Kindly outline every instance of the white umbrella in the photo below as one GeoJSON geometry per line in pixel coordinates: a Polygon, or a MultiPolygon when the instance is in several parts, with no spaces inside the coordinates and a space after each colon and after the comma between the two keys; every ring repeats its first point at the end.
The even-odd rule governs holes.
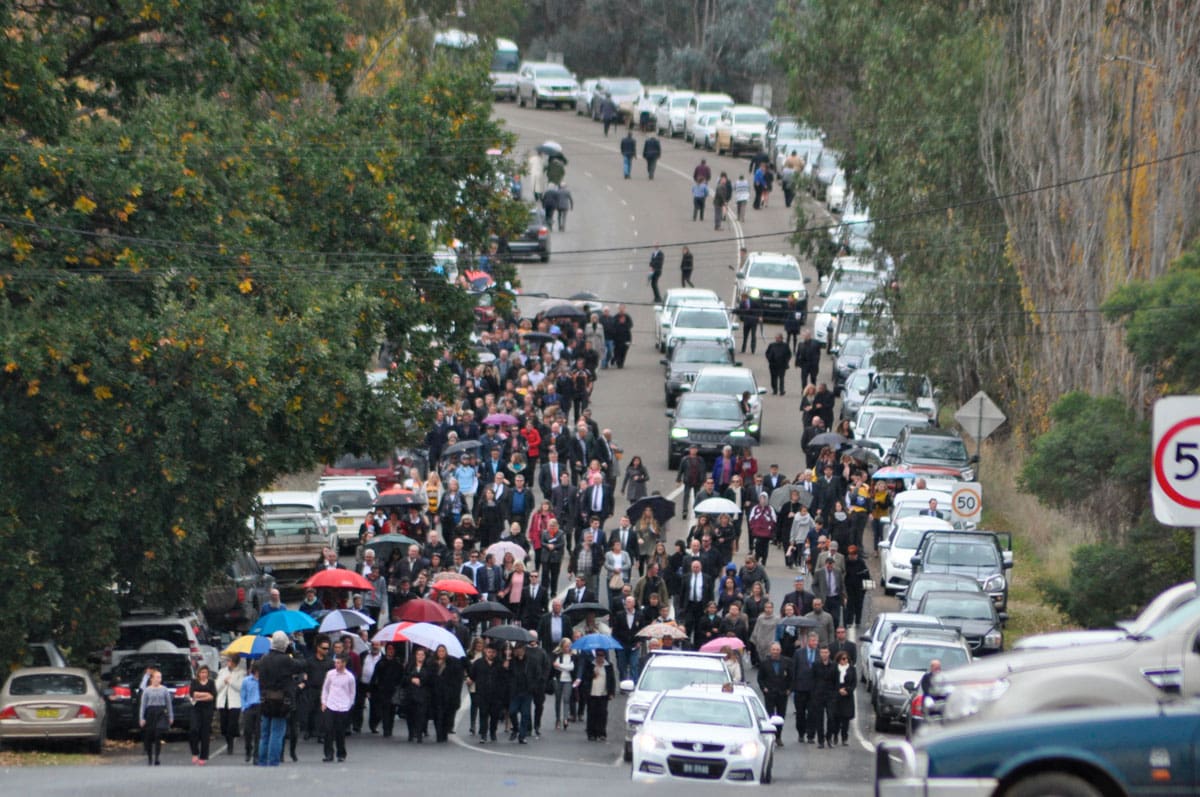
{"type": "Polygon", "coordinates": [[[361,654],[365,652],[369,649],[369,645],[356,634],[344,631],[334,632],[332,636],[350,640],[354,652],[361,654]]]}
{"type": "Polygon", "coordinates": [[[502,562],[506,553],[512,553],[515,560],[523,562],[527,556],[526,550],[519,545],[509,541],[502,541],[491,544],[485,551],[485,555],[493,555],[497,564],[502,562]]]}
{"type": "Polygon", "coordinates": [[[323,633],[339,631],[373,625],[375,621],[364,613],[351,609],[340,609],[331,611],[322,618],[318,630],[323,633]]]}
{"type": "Polygon", "coordinates": [[[373,637],[374,641],[387,642],[408,641],[433,651],[440,645],[445,645],[450,656],[460,658],[466,655],[459,639],[447,629],[430,623],[401,623],[389,624],[382,629],[373,637]]]}
{"type": "Polygon", "coordinates": [[[694,512],[698,514],[729,514],[734,515],[742,513],[740,507],[732,501],[724,498],[714,497],[703,500],[694,506],[694,512]]]}

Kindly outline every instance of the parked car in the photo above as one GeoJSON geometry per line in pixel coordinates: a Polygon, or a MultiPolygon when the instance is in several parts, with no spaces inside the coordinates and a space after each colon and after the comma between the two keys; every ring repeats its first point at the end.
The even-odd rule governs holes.
{"type": "Polygon", "coordinates": [[[501,248],[506,248],[511,259],[536,259],[543,263],[549,262],[551,254],[551,229],[542,207],[538,205],[530,206],[527,224],[520,237],[505,239],[501,248]]]}
{"type": "Polygon", "coordinates": [[[659,135],[666,135],[671,138],[683,135],[688,104],[695,95],[692,91],[671,91],[660,103],[656,112],[656,129],[659,135]]]}
{"type": "Polygon", "coordinates": [[[932,591],[926,593],[918,605],[917,613],[938,618],[946,628],[956,628],[962,634],[974,657],[998,653],[1003,650],[1003,625],[1007,619],[1007,613],[997,611],[989,595],[957,591],[932,591]]]}
{"type": "Polygon", "coordinates": [[[931,424],[936,425],[940,409],[939,402],[939,392],[935,389],[927,376],[900,371],[878,371],[874,374],[868,397],[892,397],[915,401],[918,409],[926,415],[931,424]]]}
{"type": "Polygon", "coordinates": [[[989,595],[1001,612],[1006,611],[1009,586],[1006,571],[1012,568],[1013,560],[1011,534],[973,530],[948,532],[927,531],[912,557],[913,575],[921,573],[940,573],[964,575],[975,579],[982,591],[989,595]]]}
{"type": "Polygon", "coordinates": [[[700,116],[710,114],[716,116],[727,107],[734,105],[734,101],[729,95],[721,93],[700,93],[693,96],[689,101],[685,117],[684,130],[684,139],[691,142],[694,137],[694,128],[700,116]]]}
{"type": "Polygon", "coordinates": [[[790,254],[771,252],[752,252],[747,255],[745,261],[737,272],[733,300],[730,306],[738,307],[743,295],[749,298],[752,308],[758,312],[764,321],[782,321],[789,312],[800,312],[802,324],[807,315],[809,278],[805,277],[796,258],[790,254]]]}
{"type": "MultiPolygon", "coordinates": [[[[1134,706],[1102,707],[1031,714],[1018,708],[1003,720],[970,725],[935,734],[923,734],[910,741],[890,740],[880,743],[876,751],[875,794],[881,797],[952,794],[985,797],[1052,795],[1083,797],[1196,793],[1196,741],[1200,734],[1200,704],[1187,701],[1165,706],[1153,701],[1134,706]]],[[[965,672],[988,663],[961,668],[956,675],[965,672]]],[[[1107,704],[1107,696],[1097,696],[1107,704]]]]}
{"type": "Polygon", "coordinates": [[[684,305],[720,307],[724,306],[715,292],[708,289],[692,288],[673,288],[668,290],[662,303],[654,305],[655,323],[655,335],[657,348],[661,351],[666,351],[666,341],[672,318],[678,308],[684,305]]]}
{"type": "Polygon", "coordinates": [[[557,108],[565,106],[575,107],[576,93],[579,88],[574,76],[561,64],[545,62],[526,62],[521,65],[518,75],[517,88],[517,99],[520,106],[525,107],[527,103],[532,103],[535,108],[541,108],[543,104],[549,104],[557,108]]]}
{"type": "Polygon", "coordinates": [[[271,590],[275,585],[275,578],[262,567],[251,552],[238,552],[233,557],[223,572],[205,593],[204,616],[208,627],[217,631],[245,632],[257,618],[260,607],[269,600],[271,590]]]}
{"type": "Polygon", "coordinates": [[[722,343],[709,341],[682,342],[673,349],[670,357],[660,360],[666,369],[664,387],[664,394],[667,407],[675,407],[680,394],[694,381],[701,368],[708,365],[736,365],[732,354],[727,346],[722,343]]]}
{"type": "Polygon", "coordinates": [[[318,491],[322,511],[329,514],[334,522],[340,551],[352,551],[358,546],[358,529],[362,522],[366,512],[372,509],[379,492],[376,481],[372,478],[352,477],[323,477],[318,484],[318,491]]]}
{"type": "Polygon", "coordinates": [[[964,481],[972,481],[974,476],[974,464],[978,458],[968,454],[960,435],[955,430],[927,427],[906,427],[900,433],[886,460],[888,464],[940,466],[956,470],[964,481]]]}
{"type": "Polygon", "coordinates": [[[617,110],[619,123],[624,124],[628,123],[635,118],[636,108],[643,95],[645,90],[640,80],[632,77],[605,77],[598,80],[593,101],[593,119],[599,119],[598,113],[600,99],[607,95],[611,98],[617,110]]]}
{"type": "Polygon", "coordinates": [[[599,79],[591,78],[581,82],[579,88],[576,92],[574,108],[577,115],[583,115],[591,113],[593,99],[595,96],[595,87],[599,79]]]}
{"type": "Polygon", "coordinates": [[[665,691],[684,687],[693,684],[726,684],[732,682],[720,654],[677,651],[660,651],[652,651],[645,662],[636,683],[632,680],[622,680],[619,686],[622,693],[626,695],[624,757],[627,762],[632,760],[632,741],[635,734],[647,716],[650,706],[658,695],[665,691]]]}
{"type": "Polygon", "coordinates": [[[927,530],[937,530],[952,531],[953,527],[947,520],[933,517],[917,516],[899,519],[893,518],[890,528],[888,538],[879,545],[881,564],[880,580],[885,593],[889,595],[907,588],[912,578],[912,567],[911,560],[927,530]]]}
{"type": "Polygon", "coordinates": [[[310,512],[284,513],[263,513],[260,518],[248,521],[254,530],[255,547],[253,553],[258,562],[265,567],[270,567],[280,590],[297,590],[312,573],[314,564],[323,554],[326,548],[337,550],[338,542],[335,530],[326,530],[319,515],[310,512]]]}
{"type": "Polygon", "coordinates": [[[716,457],[726,445],[740,447],[750,444],[753,438],[749,428],[754,416],[743,414],[739,400],[725,394],[697,393],[684,393],[680,398],[675,409],[666,413],[670,421],[668,428],[668,467],[673,470],[678,467],[681,460],[691,446],[696,446],[700,455],[706,457],[716,457]]]}
{"type": "Polygon", "coordinates": [[[655,699],[633,740],[632,780],[640,782],[654,782],[674,779],[746,784],[771,782],[777,728],[784,723],[781,717],[767,717],[760,699],[752,688],[731,686],[720,690],[691,686],[664,692],[655,699]]]}
{"type": "MultiPolygon", "coordinates": [[[[835,173],[825,192],[825,204],[828,211],[833,214],[840,214],[844,210],[849,189],[844,172],[839,171],[835,173]]],[[[835,235],[837,231],[836,227],[830,230],[831,235],[835,235]]]]}
{"type": "Polygon", "coordinates": [[[647,119],[649,127],[643,129],[648,132],[656,127],[656,114],[661,104],[673,91],[672,87],[664,85],[643,86],[643,92],[634,109],[634,123],[640,125],[643,118],[647,119]]]}
{"type": "MultiPolygon", "coordinates": [[[[821,132],[793,116],[772,117],[768,122],[766,129],[765,144],[767,151],[774,156],[781,152],[785,155],[790,154],[791,150],[786,148],[789,143],[797,143],[801,141],[815,140],[820,150],[821,132]]],[[[806,157],[808,153],[798,153],[806,157]]]]}
{"type": "Polygon", "coordinates": [[[858,637],[859,653],[857,661],[860,681],[868,693],[874,689],[875,677],[880,670],[875,664],[881,661],[886,644],[891,635],[899,629],[908,628],[942,628],[941,621],[935,618],[917,614],[894,612],[880,612],[875,617],[869,629],[858,637]]]}
{"type": "Polygon", "coordinates": [[[58,667],[24,667],[11,673],[0,691],[0,747],[14,741],[49,740],[79,740],[86,744],[89,752],[99,754],[103,752],[107,714],[104,699],[88,671],[80,668],[58,667]]]}
{"type": "Polygon", "coordinates": [[[195,670],[188,656],[182,652],[135,653],[123,659],[110,674],[105,692],[108,709],[108,736],[115,738],[123,734],[139,733],[140,703],[143,687],[142,681],[148,666],[162,672],[162,685],[171,691],[175,721],[173,727],[182,730],[189,728],[191,711],[190,689],[195,670]]]}
{"type": "Polygon", "coordinates": [[[712,150],[715,139],[715,129],[718,116],[714,113],[703,113],[698,116],[693,123],[690,130],[692,143],[695,149],[712,150]]]}
{"type": "Polygon", "coordinates": [[[928,417],[923,413],[900,409],[880,408],[877,412],[871,413],[869,422],[856,424],[855,429],[856,440],[870,440],[878,443],[884,452],[890,451],[902,429],[912,426],[927,428],[930,424],[928,417]]]}
{"type": "MultiPolygon", "coordinates": [[[[362,452],[348,453],[341,455],[332,463],[323,468],[322,477],[337,476],[375,477],[379,489],[383,491],[395,486],[408,474],[400,453],[397,449],[389,456],[378,458],[362,452]]],[[[319,511],[319,499],[313,506],[319,511]]]]}
{"type": "Polygon", "coordinates": [[[761,398],[767,391],[766,387],[758,386],[752,368],[733,365],[706,365],[701,367],[692,383],[682,390],[700,393],[713,393],[727,395],[740,400],[744,394],[749,393],[750,420],[747,429],[754,438],[756,443],[761,443],[764,406],[761,398]]]}
{"type": "Polygon", "coordinates": [[[875,717],[874,727],[877,732],[887,732],[894,723],[902,720],[910,695],[904,684],[920,680],[934,659],[941,662],[943,670],[950,670],[970,663],[972,657],[969,648],[957,630],[946,628],[941,629],[910,627],[897,630],[888,640],[880,660],[871,664],[879,671],[872,694],[872,706],[875,717]]]}
{"type": "Polygon", "coordinates": [[[818,156],[813,166],[813,172],[810,187],[815,198],[822,201],[825,199],[827,188],[834,180],[837,175],[842,172],[841,163],[843,157],[841,152],[831,149],[823,149],[818,156]]]}
{"type": "Polygon", "coordinates": [[[849,377],[875,349],[875,343],[873,337],[866,335],[851,336],[839,350],[833,361],[834,389],[835,395],[841,395],[844,385],[849,377]]]}
{"type": "Polygon", "coordinates": [[[1095,629],[1037,634],[1024,637],[1011,646],[1011,650],[1057,649],[1063,647],[1119,641],[1130,636],[1137,637],[1161,618],[1196,596],[1195,582],[1185,582],[1165,590],[1153,599],[1136,618],[1117,622],[1115,629],[1095,629]]]}
{"type": "Polygon", "coordinates": [[[836,246],[855,256],[861,256],[872,251],[873,247],[871,240],[873,229],[869,209],[865,205],[860,205],[854,194],[850,193],[843,199],[841,223],[830,232],[836,246]]]}
{"type": "Polygon", "coordinates": [[[55,642],[51,640],[27,643],[17,667],[39,667],[66,668],[68,664],[66,658],[55,642]]]}
{"type": "Polygon", "coordinates": [[[734,157],[743,152],[760,152],[764,150],[766,141],[767,125],[771,117],[770,113],[764,108],[752,105],[734,105],[721,111],[716,123],[715,146],[718,155],[728,152],[734,157]]]}
{"type": "MultiPolygon", "coordinates": [[[[112,646],[105,651],[101,667],[101,676],[105,675],[117,666],[126,657],[141,652],[157,652],[166,645],[187,655],[194,666],[207,665],[215,673],[219,665],[219,657],[216,649],[209,644],[210,633],[202,618],[197,613],[185,610],[172,614],[153,612],[137,612],[121,620],[118,627],[118,637],[112,646]]],[[[309,560],[309,565],[316,561],[316,556],[309,560]]]]}
{"type": "Polygon", "coordinates": [[[899,591],[897,595],[903,611],[914,612],[926,592],[935,591],[959,591],[975,593],[983,592],[977,580],[973,577],[951,573],[942,573],[920,572],[914,574],[911,582],[907,589],[899,591]]]}
{"type": "Polygon", "coordinates": [[[684,341],[706,340],[726,343],[732,352],[734,344],[734,332],[740,326],[731,320],[726,307],[696,306],[684,305],[677,309],[671,319],[665,338],[665,346],[668,353],[676,345],[684,341]]]}
{"type": "Polygon", "coordinates": [[[823,345],[829,348],[833,343],[833,332],[837,315],[841,313],[857,311],[867,296],[863,291],[845,289],[832,292],[822,305],[814,320],[813,327],[813,338],[823,345]]]}

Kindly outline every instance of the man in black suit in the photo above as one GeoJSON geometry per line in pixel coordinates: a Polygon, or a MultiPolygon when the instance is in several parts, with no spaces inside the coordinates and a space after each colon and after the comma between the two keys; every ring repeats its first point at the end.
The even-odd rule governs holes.
{"type": "Polygon", "coordinates": [[[836,561],[831,555],[823,561],[823,566],[814,573],[813,580],[813,595],[822,600],[825,610],[832,615],[835,626],[841,624],[841,615],[845,591],[844,574],[835,567],[836,561]]]}
{"type": "Polygon", "coordinates": [[[568,608],[577,603],[596,602],[596,595],[594,591],[587,588],[585,576],[577,574],[574,585],[568,589],[563,600],[563,609],[568,608]]]}
{"type": "Polygon", "coordinates": [[[618,528],[607,534],[607,542],[610,549],[613,541],[620,541],[622,545],[622,550],[628,553],[632,562],[639,563],[640,552],[637,535],[627,515],[621,515],[618,528]]]}
{"type": "Polygon", "coordinates": [[[936,498],[931,498],[928,503],[928,508],[921,510],[918,514],[922,516],[941,517],[938,508],[938,502],[936,498]]]}
{"type": "Polygon", "coordinates": [[[614,509],[614,498],[613,489],[597,475],[592,484],[581,490],[578,502],[578,510],[581,517],[598,517],[602,526],[613,513],[614,509]]]}
{"type": "Polygon", "coordinates": [[[836,662],[837,655],[841,652],[846,652],[849,657],[849,662],[852,667],[856,666],[857,662],[857,646],[847,638],[847,629],[843,626],[838,626],[835,632],[835,640],[829,645],[831,656],[836,662]]]}
{"type": "Polygon", "coordinates": [[[527,527],[529,518],[535,511],[535,498],[531,490],[527,488],[524,474],[518,474],[513,477],[513,486],[505,490],[500,500],[503,504],[503,513],[509,523],[518,522],[523,530],[527,527]]]}
{"type": "Polygon", "coordinates": [[[794,589],[786,595],[781,603],[781,612],[783,604],[792,603],[796,611],[796,616],[802,616],[812,611],[812,603],[815,597],[813,593],[805,589],[805,577],[802,575],[796,575],[794,582],[794,589]]]}
{"type": "Polygon", "coordinates": [[[579,490],[571,481],[569,473],[561,472],[558,485],[552,489],[550,498],[552,509],[565,537],[574,545],[575,539],[575,530],[579,527],[578,508],[579,490]]]}
{"type": "Polygon", "coordinates": [[[786,478],[780,473],[778,464],[771,464],[768,473],[763,476],[763,487],[769,494],[781,486],[786,483],[786,478]]]}
{"type": "Polygon", "coordinates": [[[539,638],[543,643],[545,647],[552,650],[557,649],[558,645],[563,637],[570,639],[572,635],[572,625],[568,616],[563,613],[563,601],[556,598],[550,603],[550,611],[542,617],[537,627],[539,638]]]}
{"type": "Polygon", "coordinates": [[[504,585],[504,576],[502,566],[495,564],[495,558],[493,554],[486,554],[484,566],[476,572],[476,588],[480,591],[480,600],[497,600],[497,595],[504,585]]]}
{"type": "Polygon", "coordinates": [[[689,633],[693,633],[703,614],[707,603],[711,600],[713,593],[713,579],[705,573],[698,558],[691,561],[689,572],[682,579],[680,599],[684,615],[685,625],[689,633]]]}
{"type": "MultiPolygon", "coordinates": [[[[793,663],[791,658],[782,656],[781,643],[775,642],[771,644],[769,654],[760,663],[758,671],[758,684],[763,696],[764,705],[769,715],[777,715],[782,718],[786,717],[788,698],[792,687],[793,677],[792,667],[793,663]]],[[[776,728],[776,746],[783,747],[782,724],[776,728]]]]}
{"type": "Polygon", "coordinates": [[[554,488],[560,483],[559,475],[569,473],[568,467],[560,461],[558,451],[551,447],[547,453],[547,461],[540,466],[538,477],[538,485],[545,499],[551,499],[554,488]]]}
{"type": "Polygon", "coordinates": [[[419,574],[430,567],[430,562],[420,554],[420,545],[409,545],[406,557],[401,559],[393,571],[393,577],[408,578],[411,583],[416,583],[419,574]]]}
{"type": "Polygon", "coordinates": [[[819,662],[819,640],[817,634],[811,632],[807,638],[807,643],[803,648],[798,647],[792,658],[792,681],[793,701],[796,714],[796,726],[800,742],[814,743],[817,730],[817,719],[814,711],[810,711],[815,685],[814,671],[819,662]]]}
{"type": "Polygon", "coordinates": [[[532,570],[527,573],[523,589],[521,622],[524,629],[536,629],[547,610],[549,603],[549,590],[540,583],[540,575],[536,570],[532,570]]]}
{"type": "Polygon", "coordinates": [[[571,438],[568,445],[569,459],[573,481],[578,483],[583,476],[593,456],[594,443],[586,424],[580,424],[577,428],[576,434],[571,438]]]}
{"type": "Polygon", "coordinates": [[[636,602],[632,595],[624,598],[622,609],[610,616],[609,623],[613,636],[623,647],[616,652],[619,679],[638,679],[638,643],[637,634],[643,627],[641,618],[637,609],[636,602]]]}
{"type": "Polygon", "coordinates": [[[508,474],[505,462],[501,459],[502,451],[498,446],[493,448],[487,453],[483,462],[479,467],[480,493],[484,486],[495,483],[495,477],[497,473],[502,474],[503,478],[507,480],[508,474]]]}

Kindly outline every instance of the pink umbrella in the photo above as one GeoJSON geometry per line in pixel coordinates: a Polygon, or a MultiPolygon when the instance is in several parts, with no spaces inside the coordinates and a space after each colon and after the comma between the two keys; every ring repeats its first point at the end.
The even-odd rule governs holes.
{"type": "Polygon", "coordinates": [[[721,652],[726,646],[738,651],[743,650],[745,646],[741,639],[735,636],[725,636],[712,639],[702,645],[700,649],[701,652],[721,652]]]}

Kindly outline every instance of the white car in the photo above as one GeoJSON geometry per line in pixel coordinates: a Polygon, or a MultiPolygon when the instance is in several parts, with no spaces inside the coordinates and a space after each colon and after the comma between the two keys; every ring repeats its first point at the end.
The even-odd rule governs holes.
{"type": "Polygon", "coordinates": [[[931,660],[940,660],[943,670],[950,670],[970,663],[972,659],[969,647],[956,629],[907,628],[897,629],[888,639],[881,658],[882,668],[878,670],[873,686],[872,704],[875,714],[875,731],[886,732],[894,722],[902,721],[904,709],[910,697],[904,683],[917,683],[928,670],[931,660]]]}
{"type": "Polygon", "coordinates": [[[840,288],[859,290],[866,292],[874,289],[882,280],[882,274],[874,260],[868,257],[853,255],[834,257],[828,273],[820,281],[820,295],[826,296],[840,288]]]}
{"type": "Polygon", "coordinates": [[[801,324],[807,314],[808,302],[807,280],[804,276],[799,263],[795,257],[789,254],[769,252],[753,252],[748,254],[742,267],[737,273],[732,306],[740,306],[741,297],[745,293],[750,300],[752,308],[758,311],[763,321],[783,321],[789,311],[801,313],[801,324]]]}
{"type": "Polygon", "coordinates": [[[764,149],[770,113],[764,108],[752,105],[735,105],[721,111],[716,126],[715,146],[718,156],[728,151],[734,158],[741,152],[759,152],[764,149]]]}
{"type": "Polygon", "coordinates": [[[694,684],[724,684],[731,683],[729,672],[724,666],[721,654],[678,651],[653,651],[644,664],[636,684],[631,679],[620,682],[620,691],[627,696],[625,714],[624,760],[632,761],[632,740],[646,717],[651,705],[660,693],[694,684]]]}
{"type": "Polygon", "coordinates": [[[670,779],[742,784],[771,783],[776,731],[783,723],[782,717],[767,717],[760,700],[751,688],[731,685],[720,689],[689,687],[664,692],[653,703],[633,742],[632,780],[640,782],[653,782],[670,779]]]}
{"type": "MultiPolygon", "coordinates": [[[[844,210],[849,190],[844,172],[839,172],[834,175],[833,179],[826,189],[825,204],[830,213],[839,214],[844,210]]],[[[831,234],[837,233],[837,227],[831,230],[831,234]]]]}
{"type": "Polygon", "coordinates": [[[673,137],[683,135],[688,104],[695,95],[692,91],[673,91],[668,94],[658,106],[656,116],[656,129],[659,134],[673,137]]]}
{"type": "Polygon", "coordinates": [[[592,101],[595,95],[595,89],[598,79],[593,78],[582,81],[576,95],[575,110],[577,115],[584,115],[589,114],[592,106],[592,101]]]}
{"type": "Polygon", "coordinates": [[[732,352],[734,345],[734,332],[740,325],[731,321],[728,311],[724,306],[716,307],[702,307],[684,306],[675,311],[666,334],[666,351],[670,352],[677,343],[684,340],[706,340],[726,343],[732,352]]]}
{"type": "Polygon", "coordinates": [[[854,194],[850,193],[845,199],[841,222],[838,226],[830,231],[835,243],[843,247],[852,255],[859,255],[870,252],[873,248],[871,241],[873,229],[868,207],[859,204],[854,194]]]}
{"type": "Polygon", "coordinates": [[[601,99],[606,95],[610,96],[618,112],[619,121],[626,122],[634,118],[636,107],[644,93],[644,88],[640,80],[630,77],[622,77],[610,78],[600,78],[596,86],[592,113],[593,119],[599,119],[598,111],[601,99]]]}
{"type": "Polygon", "coordinates": [[[744,393],[749,393],[751,413],[754,417],[747,429],[757,442],[762,441],[763,404],[761,398],[767,391],[766,387],[758,386],[752,370],[747,367],[719,365],[706,365],[701,367],[692,383],[684,386],[684,390],[699,393],[713,393],[729,395],[740,400],[744,393]]]}
{"type": "Polygon", "coordinates": [[[701,93],[693,96],[688,103],[684,124],[684,138],[689,141],[693,140],[693,129],[699,117],[705,114],[719,115],[721,111],[736,104],[729,95],[721,93],[701,93]]]}
{"type": "Polygon", "coordinates": [[[712,150],[715,139],[715,127],[718,116],[714,113],[706,113],[699,116],[694,122],[691,128],[690,138],[695,149],[712,150]]]}
{"type": "Polygon", "coordinates": [[[546,62],[526,62],[521,65],[517,86],[517,98],[520,106],[525,107],[527,103],[532,103],[535,108],[541,108],[544,103],[555,107],[570,106],[574,108],[579,87],[572,73],[561,64],[546,62]]]}
{"type": "Polygon", "coordinates": [[[933,518],[920,514],[928,510],[930,500],[935,498],[938,502],[938,518],[952,525],[953,519],[951,502],[952,498],[950,490],[932,489],[919,490],[915,489],[909,489],[896,494],[891,513],[885,522],[885,534],[888,534],[892,525],[906,519],[910,520],[917,517],[933,518]]]}
{"type": "Polygon", "coordinates": [[[929,426],[929,418],[923,413],[897,409],[881,409],[872,413],[869,419],[855,426],[855,440],[870,440],[880,445],[885,452],[890,450],[899,434],[900,430],[908,426],[929,426]]]}
{"type": "Polygon", "coordinates": [[[773,152],[775,165],[778,173],[782,174],[785,162],[790,155],[794,152],[804,160],[805,165],[801,176],[804,184],[812,177],[813,170],[820,153],[824,147],[824,142],[818,138],[804,138],[800,139],[780,139],[775,142],[773,152]]]}
{"type": "Polygon", "coordinates": [[[643,86],[643,94],[636,104],[635,111],[634,123],[640,123],[641,113],[648,113],[651,121],[656,123],[656,114],[660,105],[673,90],[670,86],[662,85],[643,86]]]}
{"type": "Polygon", "coordinates": [[[366,513],[371,510],[379,493],[377,481],[372,477],[325,477],[320,480],[318,487],[321,510],[332,517],[336,526],[339,549],[352,550],[357,547],[358,537],[358,530],[366,513]]]}
{"type": "MultiPolygon", "coordinates": [[[[323,510],[319,493],[314,491],[269,491],[258,494],[264,515],[288,515],[301,513],[314,515],[319,519],[318,523],[323,533],[333,532],[334,523],[328,512],[323,510]]],[[[253,529],[253,518],[247,524],[253,529]]]]}
{"type": "Polygon", "coordinates": [[[944,627],[938,618],[921,614],[898,612],[880,612],[876,616],[867,632],[859,636],[859,651],[858,662],[860,681],[868,692],[873,690],[879,668],[874,665],[882,660],[883,652],[889,637],[899,628],[939,628],[944,627]]]}
{"type": "Polygon", "coordinates": [[[675,288],[667,291],[663,304],[654,306],[656,345],[660,351],[666,351],[666,340],[671,318],[679,307],[686,305],[695,306],[710,306],[719,307],[723,304],[715,292],[707,289],[691,288],[675,288]]]}
{"type": "Polygon", "coordinates": [[[879,544],[881,563],[881,581],[886,595],[893,595],[896,591],[907,588],[912,579],[912,566],[911,561],[925,532],[930,530],[945,531],[953,531],[953,526],[946,520],[928,516],[916,515],[892,520],[888,539],[879,544]]]}
{"type": "Polygon", "coordinates": [[[813,328],[813,338],[828,348],[830,332],[836,322],[836,318],[839,313],[851,311],[861,306],[867,295],[861,291],[845,290],[838,290],[831,294],[823,304],[814,321],[813,328]]]}

